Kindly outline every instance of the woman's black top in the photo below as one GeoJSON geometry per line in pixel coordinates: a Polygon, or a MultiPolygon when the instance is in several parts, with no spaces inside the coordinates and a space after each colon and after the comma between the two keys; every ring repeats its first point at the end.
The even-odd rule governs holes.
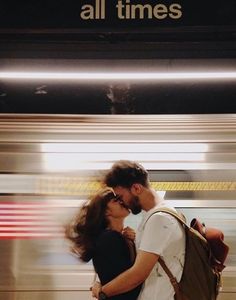
{"type": "MultiPolygon", "coordinates": [[[[134,261],[132,261],[132,251],[130,251],[130,247],[125,238],[119,232],[111,230],[106,230],[97,237],[95,251],[93,258],[93,264],[96,271],[98,275],[102,285],[104,285],[132,266],[134,261]]],[[[141,287],[140,285],[134,289],[128,292],[114,296],[113,296],[108,299],[112,300],[136,300],[140,291],[141,287]]],[[[135,247],[134,244],[133,242],[133,247],[135,247]]]]}

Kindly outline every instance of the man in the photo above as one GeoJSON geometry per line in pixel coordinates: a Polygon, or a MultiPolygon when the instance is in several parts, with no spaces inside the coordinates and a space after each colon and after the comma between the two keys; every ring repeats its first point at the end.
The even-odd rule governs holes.
{"type": "Polygon", "coordinates": [[[151,187],[149,182],[148,173],[140,164],[130,161],[119,161],[114,164],[109,172],[105,176],[104,183],[113,188],[117,196],[134,214],[139,214],[142,210],[146,212],[138,229],[136,242],[138,250],[137,256],[134,265],[129,269],[118,276],[113,280],[103,286],[98,286],[93,288],[93,295],[101,300],[109,299],[109,297],[128,291],[139,285],[140,283],[144,282],[138,300],[170,300],[174,299],[174,290],[167,275],[158,262],[158,258],[162,257],[166,264],[178,281],[180,281],[183,269],[185,252],[185,235],[184,230],[177,220],[172,216],[166,213],[160,212],[154,213],[156,209],[167,205],[151,187]]]}

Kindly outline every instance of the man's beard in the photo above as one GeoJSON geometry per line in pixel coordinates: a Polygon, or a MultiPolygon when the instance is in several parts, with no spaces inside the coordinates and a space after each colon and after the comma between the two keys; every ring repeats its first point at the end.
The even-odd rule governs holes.
{"type": "Polygon", "coordinates": [[[142,210],[142,208],[139,202],[139,198],[137,196],[133,196],[129,206],[130,211],[131,209],[132,214],[136,215],[140,213],[142,210]]]}

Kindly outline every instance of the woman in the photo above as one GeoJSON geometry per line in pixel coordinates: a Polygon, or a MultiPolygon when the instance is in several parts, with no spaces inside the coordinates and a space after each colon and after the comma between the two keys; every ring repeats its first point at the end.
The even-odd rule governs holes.
{"type": "MultiPolygon", "coordinates": [[[[67,231],[67,237],[72,241],[74,245],[73,249],[83,261],[87,262],[92,259],[94,267],[102,285],[105,284],[133,265],[136,255],[134,242],[124,234],[124,219],[129,215],[129,211],[116,196],[111,188],[105,188],[100,191],[89,201],[81,208],[72,230],[67,231]]],[[[141,287],[140,286],[126,293],[108,298],[111,300],[133,300],[137,299],[141,287]]]]}

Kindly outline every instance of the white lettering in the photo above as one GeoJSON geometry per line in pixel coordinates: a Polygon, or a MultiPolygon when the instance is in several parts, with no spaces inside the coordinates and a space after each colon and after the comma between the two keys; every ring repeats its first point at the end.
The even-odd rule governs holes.
{"type": "Polygon", "coordinates": [[[182,17],[181,5],[177,3],[173,3],[169,6],[160,3],[153,6],[150,4],[132,4],[131,5],[130,0],[118,0],[118,2],[116,6],[117,10],[117,14],[119,19],[127,19],[125,20],[134,19],[147,19],[145,18],[151,19],[155,18],[160,20],[164,19],[168,17],[172,19],[178,19],[182,17]]]}
{"type": "Polygon", "coordinates": [[[160,19],[165,19],[168,15],[168,9],[165,5],[161,4],[158,4],[154,6],[153,10],[153,14],[155,18],[160,19]]]}
{"type": "Polygon", "coordinates": [[[144,11],[146,8],[148,18],[151,19],[152,17],[152,6],[148,4],[143,5],[139,4],[137,5],[131,5],[132,12],[131,13],[131,17],[132,19],[136,19],[136,10],[139,10],[139,14],[138,19],[143,19],[145,18],[144,11]]]}
{"type": "Polygon", "coordinates": [[[91,5],[83,5],[81,9],[82,9],[81,14],[80,13],[81,18],[85,20],[94,19],[94,7],[91,5]]]}
{"type": "MultiPolygon", "coordinates": [[[[167,18],[174,19],[180,19],[182,16],[182,6],[177,3],[173,3],[168,6],[162,3],[158,3],[154,5],[153,4],[132,4],[130,0],[117,0],[116,8],[117,10],[117,15],[118,19],[124,20],[135,19],[151,19],[156,18],[154,19],[162,20],[167,18]]],[[[106,15],[106,0],[95,0],[94,6],[87,4],[82,6],[80,15],[83,20],[105,19],[106,15]]]]}
{"type": "Polygon", "coordinates": [[[118,10],[118,18],[120,19],[124,19],[125,18],[123,14],[122,13],[123,8],[125,7],[122,2],[122,0],[118,0],[118,4],[116,6],[118,10]]]}
{"type": "Polygon", "coordinates": [[[174,19],[178,19],[182,17],[182,13],[181,9],[182,9],[181,5],[176,3],[172,3],[174,4],[171,4],[169,8],[170,12],[169,14],[170,18],[174,19]]]}

